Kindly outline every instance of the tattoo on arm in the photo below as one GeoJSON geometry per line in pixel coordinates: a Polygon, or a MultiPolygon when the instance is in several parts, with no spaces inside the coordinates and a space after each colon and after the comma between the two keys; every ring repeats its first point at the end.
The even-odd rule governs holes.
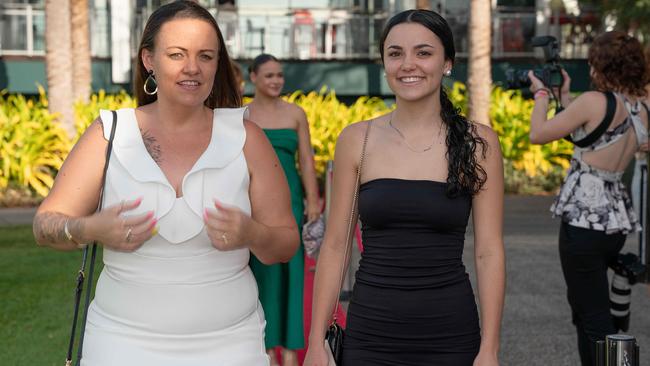
{"type": "Polygon", "coordinates": [[[158,144],[156,138],[149,133],[149,132],[145,130],[141,130],[142,138],[144,142],[146,149],[150,155],[156,163],[160,163],[162,160],[162,156],[160,144],[158,144]]]}
{"type": "Polygon", "coordinates": [[[35,236],[38,242],[48,245],[57,244],[63,244],[68,245],[72,244],[65,234],[64,228],[66,220],[68,220],[68,228],[71,234],[76,241],[81,243],[80,233],[84,232],[84,224],[82,220],[79,220],[57,212],[47,212],[36,215],[34,219],[33,230],[35,236]]]}
{"type": "Polygon", "coordinates": [[[33,228],[34,234],[37,240],[41,243],[47,244],[62,243],[68,242],[64,232],[64,227],[67,216],[59,213],[51,212],[46,212],[36,216],[34,219],[33,228]]]}

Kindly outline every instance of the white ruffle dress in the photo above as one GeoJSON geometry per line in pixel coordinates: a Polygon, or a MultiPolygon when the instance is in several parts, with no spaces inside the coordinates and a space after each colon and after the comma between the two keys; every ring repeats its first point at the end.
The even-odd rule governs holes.
{"type": "MultiPolygon", "coordinates": [[[[206,233],[202,217],[205,208],[214,208],[213,200],[217,199],[226,204],[233,205],[250,214],[249,187],[249,174],[243,151],[246,136],[243,120],[245,109],[215,109],[211,139],[207,148],[182,181],[183,196],[179,198],[161,170],[146,150],[133,109],[117,110],[118,120],[111,159],[107,174],[104,207],[143,197],[142,205],[128,214],[141,214],[151,210],[158,219],[159,232],[134,252],[126,253],[103,248],[104,267],[98,281],[95,297],[90,306],[83,349],[82,366],[178,366],[235,365],[247,366],[268,365],[269,361],[264,348],[264,313],[259,303],[256,282],[249,267],[249,250],[219,251],[212,246],[206,233]]],[[[111,111],[101,111],[105,137],[109,138],[112,125],[111,111]]]]}

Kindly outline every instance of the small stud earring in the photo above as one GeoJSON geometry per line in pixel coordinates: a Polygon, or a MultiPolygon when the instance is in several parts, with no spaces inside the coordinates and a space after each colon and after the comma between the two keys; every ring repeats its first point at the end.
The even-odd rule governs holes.
{"type": "Polygon", "coordinates": [[[385,78],[386,78],[386,74],[384,71],[383,76],[385,78]]]}
{"type": "Polygon", "coordinates": [[[444,72],[445,77],[446,76],[450,76],[451,74],[451,69],[450,69],[444,72]]]}

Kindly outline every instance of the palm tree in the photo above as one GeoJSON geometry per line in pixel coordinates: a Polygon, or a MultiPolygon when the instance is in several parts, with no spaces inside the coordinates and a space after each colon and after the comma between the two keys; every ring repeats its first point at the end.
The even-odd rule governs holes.
{"type": "Polygon", "coordinates": [[[474,121],[490,125],[489,114],[491,87],[492,83],[491,72],[491,0],[471,0],[470,8],[469,31],[469,48],[468,71],[468,102],[469,118],[474,121]]]}
{"type": "Polygon", "coordinates": [[[73,107],[72,73],[70,28],[70,5],[69,0],[46,0],[45,7],[46,30],[45,34],[46,42],[46,54],[45,59],[46,67],[49,107],[50,113],[59,113],[61,123],[71,137],[75,135],[73,107]]]}
{"type": "Polygon", "coordinates": [[[89,12],[88,0],[70,0],[71,14],[71,27],[72,71],[73,96],[75,100],[87,101],[90,95],[91,89],[91,61],[89,35],[89,21],[88,10],[89,12]]]}

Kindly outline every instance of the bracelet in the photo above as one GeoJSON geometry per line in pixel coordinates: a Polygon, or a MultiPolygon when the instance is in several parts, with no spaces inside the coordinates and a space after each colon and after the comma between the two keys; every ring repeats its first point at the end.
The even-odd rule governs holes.
{"type": "Polygon", "coordinates": [[[537,99],[539,95],[540,96],[544,97],[543,96],[547,97],[549,96],[549,92],[545,89],[538,89],[534,94],[534,99],[537,99]]]}
{"type": "Polygon", "coordinates": [[[76,240],[75,241],[69,230],[68,221],[69,223],[69,218],[67,218],[64,225],[64,233],[68,241],[72,242],[73,243],[77,246],[78,249],[82,249],[86,247],[88,245],[86,244],[78,243],[76,240]]]}

